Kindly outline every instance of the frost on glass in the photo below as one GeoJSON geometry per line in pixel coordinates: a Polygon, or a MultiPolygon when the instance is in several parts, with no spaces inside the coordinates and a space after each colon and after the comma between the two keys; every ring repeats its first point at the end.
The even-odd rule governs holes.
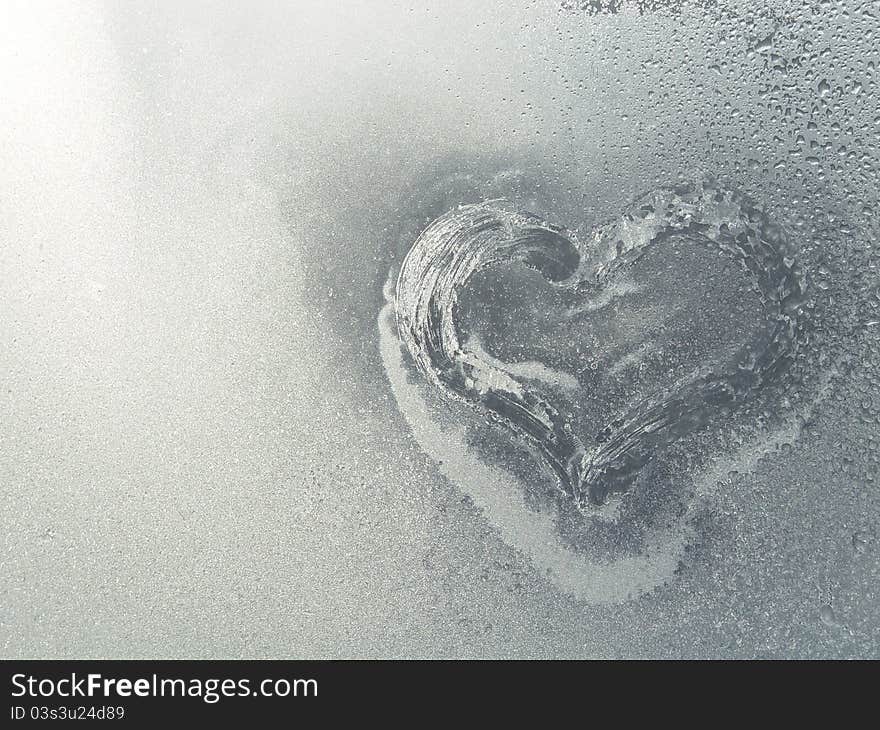
{"type": "MultiPolygon", "coordinates": [[[[571,55],[552,67],[566,96],[557,137],[588,132],[589,164],[556,150],[538,180],[525,167],[496,168],[477,191],[472,178],[424,184],[421,225],[408,227],[386,286],[387,305],[380,318],[383,359],[399,406],[421,446],[515,548],[562,590],[587,601],[613,604],[640,596],[681,576],[693,546],[705,541],[712,515],[732,482],[772,461],[784,464],[795,443],[813,428],[815,414],[859,380],[863,428],[845,449],[862,451],[861,489],[872,490],[876,468],[875,368],[852,379],[854,361],[876,355],[877,293],[876,275],[878,106],[875,100],[877,7],[869,3],[766,3],[754,8],[731,2],[615,2],[562,2],[553,21],[557,40],[571,55]],[[444,191],[432,201],[432,184],[444,191]]],[[[765,488],[797,493],[803,476],[789,460],[789,478],[765,488]]],[[[869,527],[841,537],[862,553],[876,533],[869,527]]],[[[524,127],[534,118],[539,138],[545,122],[527,101],[524,127]]],[[[819,619],[827,625],[830,605],[823,599],[819,619]]],[[[545,149],[566,148],[556,138],[545,149]]]]}

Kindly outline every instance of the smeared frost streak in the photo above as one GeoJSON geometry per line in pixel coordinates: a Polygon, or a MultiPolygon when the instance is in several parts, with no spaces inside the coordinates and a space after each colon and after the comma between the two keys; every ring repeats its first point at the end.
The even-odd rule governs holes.
{"type": "Polygon", "coordinates": [[[656,450],[731,413],[769,382],[782,380],[805,340],[804,283],[785,232],[747,199],[708,184],[658,190],[636,201],[618,220],[596,229],[584,245],[563,228],[498,200],[459,207],[439,217],[420,235],[404,261],[396,286],[396,309],[399,338],[428,380],[448,395],[480,407],[534,444],[557,476],[561,488],[583,512],[605,502],[609,494],[625,492],[656,450]],[[573,432],[566,418],[536,383],[512,376],[510,368],[499,368],[497,361],[466,350],[459,341],[456,314],[458,295],[475,273],[501,263],[520,262],[540,272],[554,285],[575,291],[589,301],[602,298],[617,274],[638,260],[648,249],[676,237],[714,248],[735,259],[752,275],[772,326],[767,337],[751,344],[742,360],[724,372],[700,374],[655,397],[630,404],[594,440],[573,432]],[[582,271],[588,255],[593,271],[582,271]]]}

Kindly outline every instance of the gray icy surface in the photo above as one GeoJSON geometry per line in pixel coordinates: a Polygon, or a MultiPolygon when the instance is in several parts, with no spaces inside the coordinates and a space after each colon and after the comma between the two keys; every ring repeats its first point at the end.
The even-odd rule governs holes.
{"type": "Polygon", "coordinates": [[[653,12],[592,13],[554,2],[385,2],[4,4],[0,21],[0,506],[0,656],[9,657],[880,657],[880,481],[880,317],[876,268],[880,141],[878,10],[873,2],[677,2],[653,12]],[[679,576],[647,596],[615,606],[592,606],[560,592],[505,542],[415,442],[392,397],[380,355],[376,322],[387,277],[427,218],[500,188],[587,229],[648,188],[704,174],[724,178],[802,232],[823,302],[822,361],[831,389],[797,433],[734,455],[720,474],[710,523],[679,576]]]}

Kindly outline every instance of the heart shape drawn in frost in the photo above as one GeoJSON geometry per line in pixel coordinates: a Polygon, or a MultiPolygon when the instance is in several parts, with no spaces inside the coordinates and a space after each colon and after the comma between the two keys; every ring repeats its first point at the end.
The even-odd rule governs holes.
{"type": "Polygon", "coordinates": [[[641,473],[656,456],[680,440],[722,425],[756,394],[783,381],[806,341],[804,278],[795,260],[789,235],[746,198],[708,183],[658,190],[639,199],[615,221],[594,229],[584,242],[565,229],[499,200],[461,206],[440,216],[421,233],[401,265],[394,294],[380,319],[383,355],[397,401],[421,444],[497,526],[509,543],[522,550],[560,586],[580,597],[598,602],[623,600],[661,583],[676,569],[682,535],[667,537],[642,552],[612,561],[595,561],[560,536],[560,517],[538,511],[511,488],[511,475],[465,451],[466,435],[447,424],[443,429],[430,421],[431,399],[465,405],[526,445],[553,476],[557,491],[569,510],[589,521],[627,494],[641,473]],[[501,266],[517,263],[540,273],[555,290],[581,303],[581,312],[602,307],[619,277],[658,247],[699,246],[737,263],[751,280],[764,309],[765,325],[749,342],[737,343],[736,358],[692,369],[654,392],[631,398],[589,433],[579,429],[577,392],[527,369],[500,360],[463,338],[460,299],[472,280],[501,266]],[[408,362],[421,376],[416,385],[402,371],[408,362]],[[392,310],[396,324],[396,339],[391,328],[392,310]]]}

